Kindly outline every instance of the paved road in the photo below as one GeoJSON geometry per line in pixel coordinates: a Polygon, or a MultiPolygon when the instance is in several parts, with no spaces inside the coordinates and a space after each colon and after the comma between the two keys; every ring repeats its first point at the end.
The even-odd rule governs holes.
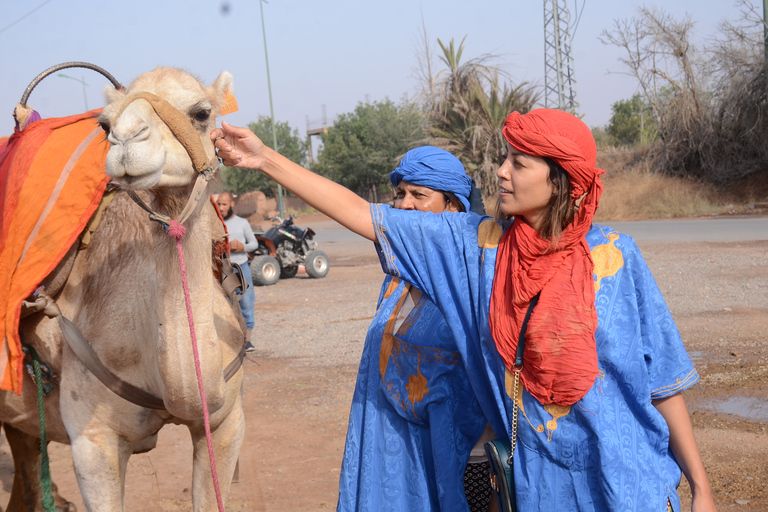
{"type": "MultiPolygon", "coordinates": [[[[768,240],[768,216],[750,216],[746,217],[718,217],[676,220],[672,219],[624,222],[605,222],[601,223],[623,233],[630,235],[640,242],[678,242],[705,241],[724,242],[758,240],[768,240]]],[[[363,238],[343,228],[335,222],[329,221],[312,226],[317,233],[316,241],[320,244],[327,243],[366,242],[363,238]]]]}
{"type": "Polygon", "coordinates": [[[677,220],[673,219],[624,222],[605,222],[604,224],[611,227],[617,231],[630,235],[638,241],[645,242],[655,241],[666,242],[712,241],[717,242],[724,242],[758,240],[768,240],[768,217],[764,216],[756,217],[718,217],[677,220]]]}

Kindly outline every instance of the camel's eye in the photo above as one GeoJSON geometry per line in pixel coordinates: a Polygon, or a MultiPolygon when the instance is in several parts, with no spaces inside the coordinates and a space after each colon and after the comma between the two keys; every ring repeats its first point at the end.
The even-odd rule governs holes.
{"type": "Polygon", "coordinates": [[[109,121],[101,120],[100,119],[99,124],[100,126],[107,136],[108,134],[109,136],[111,126],[110,125],[109,121]]]}
{"type": "Polygon", "coordinates": [[[208,120],[210,117],[210,110],[198,110],[200,111],[193,112],[192,115],[193,119],[200,122],[204,122],[208,120]]]}

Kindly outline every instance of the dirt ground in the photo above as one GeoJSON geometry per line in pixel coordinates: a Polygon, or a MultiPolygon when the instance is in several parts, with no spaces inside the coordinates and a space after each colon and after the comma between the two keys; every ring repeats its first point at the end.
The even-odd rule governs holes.
{"type": "MultiPolygon", "coordinates": [[[[226,508],[233,511],[305,511],[335,508],[348,413],[366,328],[372,318],[382,276],[371,243],[351,242],[323,244],[333,266],[326,279],[312,280],[303,273],[270,287],[256,289],[257,351],[245,365],[244,389],[247,435],[241,454],[239,482],[233,484],[226,508]]],[[[702,378],[700,383],[684,393],[719,510],[768,511],[768,352],[765,348],[768,329],[768,241],[741,243],[716,243],[639,244],[668,302],[689,351],[702,378]]],[[[173,511],[191,509],[191,445],[184,427],[168,426],[161,430],[157,449],[131,458],[126,483],[126,510],[173,511]]],[[[68,446],[51,444],[52,473],[61,493],[83,511],[68,446]]],[[[0,438],[0,507],[7,502],[14,471],[4,436],[0,438]]],[[[690,510],[690,492],[684,480],[680,490],[685,509],[690,510]]],[[[296,219],[299,226],[324,219],[296,219]]]]}

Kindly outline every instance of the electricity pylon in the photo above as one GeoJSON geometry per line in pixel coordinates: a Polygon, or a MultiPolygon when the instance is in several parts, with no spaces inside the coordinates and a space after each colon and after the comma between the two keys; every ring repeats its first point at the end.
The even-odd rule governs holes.
{"type": "Polygon", "coordinates": [[[571,44],[570,17],[567,5],[567,0],[544,0],[545,48],[545,107],[550,108],[556,108],[576,114],[579,107],[577,99],[571,44]]]}

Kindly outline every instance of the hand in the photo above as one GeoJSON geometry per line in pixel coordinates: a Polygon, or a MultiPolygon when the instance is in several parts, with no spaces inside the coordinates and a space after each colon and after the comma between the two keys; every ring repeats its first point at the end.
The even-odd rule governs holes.
{"type": "Polygon", "coordinates": [[[222,160],[225,165],[241,167],[253,169],[260,169],[263,162],[263,154],[266,147],[258,137],[253,132],[246,128],[232,126],[225,122],[222,122],[222,127],[214,129],[210,136],[218,150],[218,155],[222,160]]]}
{"type": "Polygon", "coordinates": [[[244,244],[240,242],[240,241],[236,239],[232,239],[231,241],[230,239],[230,251],[233,252],[243,252],[244,250],[244,244]]]}
{"type": "Polygon", "coordinates": [[[701,497],[693,496],[691,508],[692,512],[717,512],[715,504],[711,493],[706,496],[701,497]]]}

